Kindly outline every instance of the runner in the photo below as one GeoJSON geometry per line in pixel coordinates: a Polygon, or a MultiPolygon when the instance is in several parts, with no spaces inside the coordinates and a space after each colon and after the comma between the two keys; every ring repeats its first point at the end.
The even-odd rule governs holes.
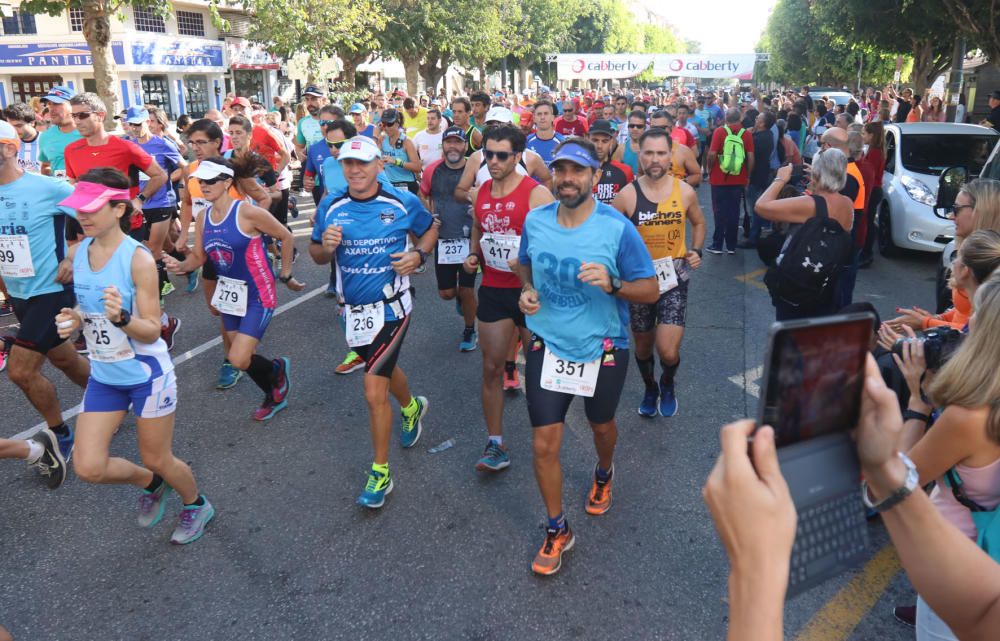
{"type": "Polygon", "coordinates": [[[327,96],[321,89],[314,85],[308,85],[301,95],[309,115],[299,120],[296,126],[296,133],[294,139],[296,158],[305,159],[308,146],[320,141],[324,138],[320,122],[319,113],[320,108],[327,103],[327,96]]]}
{"type": "Polygon", "coordinates": [[[484,137],[484,152],[490,177],[482,183],[476,197],[470,246],[471,251],[464,264],[465,271],[473,275],[480,266],[483,271],[477,314],[483,361],[483,376],[481,390],[483,413],[488,433],[488,443],[476,466],[479,471],[496,471],[509,467],[510,457],[503,441],[503,389],[518,389],[519,384],[515,362],[518,337],[526,346],[528,337],[522,312],[516,306],[521,281],[511,269],[510,262],[515,259],[522,227],[528,211],[553,201],[550,191],[531,178],[516,172],[525,148],[525,138],[522,132],[511,124],[487,127],[484,137]]]}
{"type": "MultiPolygon", "coordinates": [[[[200,220],[209,204],[202,191],[200,183],[193,175],[202,161],[219,155],[224,134],[217,124],[207,119],[203,119],[193,122],[188,131],[189,143],[195,150],[196,160],[185,168],[182,182],[180,216],[180,233],[174,248],[185,255],[188,251],[187,242],[188,232],[193,220],[200,220]]],[[[270,202],[269,195],[253,176],[236,180],[240,188],[231,187],[230,194],[231,199],[241,199],[245,193],[260,206],[270,202]]],[[[218,276],[211,262],[206,262],[200,270],[204,285],[203,292],[206,304],[213,315],[221,316],[213,304],[218,276]]],[[[216,388],[228,389],[236,385],[244,373],[236,368],[225,358],[220,368],[216,388]]],[[[220,316],[220,330],[225,354],[231,350],[230,334],[220,316]]]]}
{"type": "MultiPolygon", "coordinates": [[[[685,144],[671,144],[671,157],[670,172],[674,177],[687,183],[693,187],[697,187],[702,181],[702,173],[696,157],[694,151],[685,144]]],[[[661,110],[650,116],[650,127],[658,127],[666,130],[671,136],[672,142],[678,142],[673,133],[680,130],[674,126],[673,118],[667,111],[661,110]]]]}
{"type": "Polygon", "coordinates": [[[684,330],[690,272],[700,266],[706,231],[705,221],[694,190],[687,184],[669,174],[672,141],[668,132],[661,128],[652,128],[640,137],[640,152],[644,175],[621,191],[612,206],[633,221],[654,263],[660,296],[655,303],[634,303],[630,306],[631,324],[635,340],[635,357],[646,388],[639,410],[640,416],[653,417],[658,412],[665,417],[675,416],[678,410],[674,381],[680,360],[679,352],[684,330]],[[657,386],[653,356],[654,344],[664,371],[657,386]],[[689,221],[692,229],[692,248],[687,248],[686,227],[689,221]]]}
{"type": "Polygon", "coordinates": [[[57,273],[65,252],[64,228],[66,215],[76,215],[72,209],[58,204],[73,191],[66,181],[24,172],[18,165],[17,156],[20,140],[14,128],[6,122],[0,122],[0,200],[5,205],[0,208],[0,270],[19,325],[16,336],[7,356],[8,379],[20,388],[34,408],[40,413],[47,426],[25,453],[23,442],[6,442],[0,445],[0,458],[24,458],[39,467],[53,489],[60,486],[73,450],[73,432],[63,420],[55,386],[41,371],[46,359],[80,387],[85,387],[90,370],[88,361],[77,353],[73,345],[58,336],[54,319],[60,308],[72,305],[72,291],[64,283],[70,280],[69,264],[65,265],[63,277],[57,283],[57,273]],[[56,452],[48,446],[57,443],[56,452]],[[39,445],[46,449],[45,453],[39,451],[39,445]]]}
{"type": "Polygon", "coordinates": [[[527,136],[526,148],[538,154],[546,164],[551,162],[555,147],[563,141],[564,137],[553,129],[554,119],[554,105],[547,101],[540,101],[535,104],[533,117],[535,128],[535,132],[527,136]]]}
{"type": "Polygon", "coordinates": [[[611,160],[612,150],[614,142],[614,132],[610,122],[606,120],[600,119],[594,121],[590,128],[589,137],[597,152],[600,164],[598,173],[599,181],[594,187],[594,193],[597,200],[605,204],[610,204],[625,185],[632,182],[634,178],[631,168],[623,163],[611,160]]]}
{"type": "Polygon", "coordinates": [[[407,376],[396,363],[412,314],[412,294],[408,275],[424,262],[436,243],[438,235],[431,216],[416,197],[405,191],[381,185],[377,178],[383,164],[380,147],[367,137],[357,136],[347,141],[340,151],[339,158],[349,185],[347,192],[333,198],[330,206],[317,213],[309,252],[318,264],[326,264],[336,255],[338,279],[348,310],[346,334],[348,342],[366,361],[364,383],[374,454],[374,459],[365,488],[357,500],[358,505],[374,509],[382,507],[386,495],[393,489],[388,460],[392,421],[389,393],[395,397],[401,408],[400,445],[405,448],[413,447],[421,436],[423,419],[429,404],[425,397],[411,395],[407,376]],[[409,233],[417,237],[415,249],[407,249],[409,233]]]}
{"type": "Polygon", "coordinates": [[[368,113],[364,103],[355,103],[350,107],[349,112],[355,127],[360,134],[375,139],[375,124],[369,124],[367,117],[368,113]]]}
{"type": "Polygon", "coordinates": [[[216,510],[199,490],[189,466],[173,455],[171,448],[178,390],[171,360],[160,333],[156,263],[146,248],[126,234],[131,214],[130,179],[117,169],[93,169],[79,176],[73,193],[60,204],[75,209],[87,238],[69,250],[78,307],[63,306],[53,318],[61,338],[66,339],[77,329],[83,329],[89,348],[92,365],[77,425],[77,455],[73,462],[78,477],[89,483],[126,484],[144,488],[139,500],[138,525],[149,528],[161,521],[168,495],[175,489],[184,503],[179,522],[170,539],[173,544],[188,544],[200,538],[216,510]],[[130,407],[136,416],[138,445],[144,468],[118,457],[109,457],[109,445],[130,407]]]}
{"type": "Polygon", "coordinates": [[[322,170],[324,161],[331,156],[331,145],[329,124],[335,120],[332,105],[327,105],[320,109],[319,113],[324,133],[324,138],[308,147],[307,154],[302,164],[303,178],[303,185],[306,191],[311,191],[316,205],[320,202],[325,194],[322,170]]]}
{"type": "Polygon", "coordinates": [[[435,258],[435,267],[439,296],[445,300],[454,300],[465,324],[459,349],[464,352],[475,350],[478,343],[475,322],[477,306],[475,293],[476,273],[465,270],[461,267],[469,254],[471,230],[473,223],[469,205],[455,201],[454,192],[468,160],[463,156],[467,143],[465,133],[460,127],[450,127],[444,132],[442,141],[444,157],[424,169],[420,192],[421,200],[440,223],[439,236],[435,258]]]}
{"type": "Polygon", "coordinates": [[[3,119],[14,127],[21,141],[21,145],[18,154],[18,162],[20,167],[27,172],[37,174],[41,173],[41,163],[39,159],[40,146],[39,131],[35,128],[36,116],[34,111],[28,104],[17,102],[9,105],[3,109],[3,119]]]}
{"type": "Polygon", "coordinates": [[[647,124],[645,111],[634,110],[628,115],[627,134],[628,138],[615,149],[612,159],[628,166],[636,177],[641,176],[641,169],[639,161],[639,138],[646,129],[647,124]]]}
{"type": "Polygon", "coordinates": [[[39,135],[39,160],[41,164],[41,174],[64,178],[66,174],[64,155],[64,151],[67,145],[81,138],[71,114],[69,102],[76,94],[73,89],[63,86],[53,86],[41,100],[48,108],[48,118],[50,125],[39,135]]]}
{"type": "Polygon", "coordinates": [[[419,157],[424,168],[441,159],[443,154],[442,145],[442,138],[443,134],[441,113],[436,107],[427,111],[427,126],[425,130],[417,132],[413,138],[419,157]]]}
{"type": "Polygon", "coordinates": [[[464,156],[469,157],[482,146],[482,132],[470,122],[471,112],[471,103],[466,97],[457,97],[452,100],[451,104],[454,126],[462,128],[465,132],[467,140],[467,148],[464,156]]]}
{"type": "Polygon", "coordinates": [[[233,197],[229,190],[237,180],[252,177],[256,169],[252,157],[223,158],[213,157],[202,161],[190,177],[198,181],[208,205],[196,224],[196,242],[190,255],[182,262],[168,256],[164,258],[169,272],[180,273],[189,272],[209,260],[219,280],[211,304],[220,312],[224,329],[228,336],[227,361],[238,370],[245,371],[265,394],[262,406],[253,413],[254,420],[266,421],[286,407],[291,387],[290,360],[286,357],[268,360],[255,352],[269,324],[276,304],[275,277],[267,262],[263,234],[282,242],[282,268],[278,279],[293,291],[301,291],[306,285],[295,280],[291,273],[294,236],[266,210],[233,197]]]}
{"type": "Polygon", "coordinates": [[[574,396],[585,396],[585,412],[592,429],[598,461],[584,508],[589,515],[605,514],[611,506],[617,426],[614,417],[628,371],[628,303],[647,303],[657,300],[657,286],[650,257],[635,227],[609,206],[596,202],[591,193],[599,163],[594,145],[585,139],[570,139],[559,145],[552,165],[559,201],[531,211],[526,218],[518,255],[523,288],[518,301],[532,335],[525,371],[528,412],[533,429],[534,470],[548,517],[545,540],[531,567],[539,575],[552,575],[560,570],[563,554],[574,546],[575,538],[563,512],[560,450],[566,415],[574,396]]]}

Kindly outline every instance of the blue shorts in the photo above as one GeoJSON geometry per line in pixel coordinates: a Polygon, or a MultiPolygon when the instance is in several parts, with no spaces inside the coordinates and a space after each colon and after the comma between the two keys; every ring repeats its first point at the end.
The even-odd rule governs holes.
{"type": "Polygon", "coordinates": [[[140,418],[157,418],[170,415],[176,411],[177,403],[177,390],[175,374],[171,371],[151,381],[131,386],[118,386],[102,383],[91,377],[88,381],[82,404],[84,412],[104,412],[127,411],[131,405],[133,414],[140,418]]]}
{"type": "Polygon", "coordinates": [[[269,324],[274,312],[274,308],[265,308],[260,305],[250,303],[247,307],[247,313],[243,317],[221,313],[224,328],[226,332],[236,332],[250,336],[256,339],[261,340],[269,324]]]}

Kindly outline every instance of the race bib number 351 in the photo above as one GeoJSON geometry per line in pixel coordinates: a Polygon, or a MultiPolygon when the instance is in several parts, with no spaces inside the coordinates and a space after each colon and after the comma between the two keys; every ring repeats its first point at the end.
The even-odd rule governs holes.
{"type": "Polygon", "coordinates": [[[540,384],[543,389],[586,397],[593,397],[595,391],[601,363],[601,356],[590,362],[580,362],[563,359],[555,356],[546,346],[544,356],[540,384]]]}
{"type": "Polygon", "coordinates": [[[520,244],[520,236],[485,233],[480,241],[481,248],[486,265],[499,271],[512,272],[508,262],[517,258],[520,244]]]}
{"type": "Polygon", "coordinates": [[[35,276],[29,241],[27,235],[0,235],[0,275],[7,277],[27,278],[35,276]]]}

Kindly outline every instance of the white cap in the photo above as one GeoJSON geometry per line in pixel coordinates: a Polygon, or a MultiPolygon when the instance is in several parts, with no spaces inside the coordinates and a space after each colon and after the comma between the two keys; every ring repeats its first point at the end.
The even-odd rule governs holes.
{"type": "Polygon", "coordinates": [[[191,175],[192,178],[210,180],[223,175],[230,177],[234,177],[234,170],[226,166],[208,161],[202,161],[191,175]]]}
{"type": "Polygon", "coordinates": [[[19,137],[15,129],[6,121],[0,120],[0,140],[5,140],[20,141],[19,137]]]}
{"type": "Polygon", "coordinates": [[[513,115],[510,109],[500,106],[493,106],[487,113],[485,117],[485,122],[489,122],[494,121],[509,124],[513,124],[513,115]]]}
{"type": "Polygon", "coordinates": [[[355,159],[364,162],[371,162],[380,157],[382,152],[372,139],[365,136],[355,136],[344,143],[340,150],[338,157],[338,161],[342,161],[346,159],[355,159]]]}

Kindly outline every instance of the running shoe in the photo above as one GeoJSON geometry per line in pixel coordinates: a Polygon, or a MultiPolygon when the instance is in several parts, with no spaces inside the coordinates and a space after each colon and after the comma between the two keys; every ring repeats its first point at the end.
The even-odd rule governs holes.
{"type": "Polygon", "coordinates": [[[472,328],[463,329],[463,336],[460,345],[460,351],[465,352],[475,351],[478,343],[478,336],[476,330],[472,328]]]}
{"type": "Polygon", "coordinates": [[[274,402],[279,404],[285,403],[291,388],[290,371],[290,360],[286,357],[281,357],[279,360],[279,368],[274,378],[272,393],[274,402]]]}
{"type": "Polygon", "coordinates": [[[64,437],[52,431],[58,442],[58,447],[64,463],[68,465],[72,456],[75,441],[73,429],[67,426],[67,433],[64,437]]]}
{"type": "Polygon", "coordinates": [[[260,407],[254,412],[253,417],[255,421],[266,421],[271,419],[280,411],[287,407],[287,397],[280,402],[276,402],[271,394],[266,394],[264,400],[260,407]]]}
{"type": "Polygon", "coordinates": [[[341,364],[338,365],[335,369],[335,374],[345,375],[364,368],[365,366],[365,361],[355,352],[351,349],[347,354],[341,364]]]}
{"type": "Polygon", "coordinates": [[[87,346],[85,338],[81,332],[73,341],[74,346],[77,352],[81,354],[89,354],[89,349],[87,346]]]}
{"type": "Polygon", "coordinates": [[[409,448],[414,446],[420,438],[422,431],[422,424],[421,420],[428,410],[429,403],[425,396],[416,396],[415,399],[418,407],[413,413],[408,415],[406,411],[401,411],[401,426],[399,438],[400,444],[403,448],[409,448]]]}
{"type": "Polygon", "coordinates": [[[228,389],[234,387],[243,375],[243,371],[236,369],[227,359],[220,368],[216,387],[219,389],[228,389]]]}
{"type": "Polygon", "coordinates": [[[46,482],[50,490],[58,489],[64,482],[67,474],[66,461],[61,452],[57,437],[50,429],[42,429],[29,438],[43,446],[44,451],[37,460],[29,462],[30,465],[37,468],[42,476],[46,477],[46,482]]]}
{"type": "Polygon", "coordinates": [[[168,351],[172,350],[174,346],[174,338],[181,325],[181,320],[176,317],[168,317],[168,321],[167,324],[161,326],[161,337],[166,344],[168,351]]]}
{"type": "Polygon", "coordinates": [[[516,368],[511,371],[507,371],[505,367],[503,378],[503,389],[506,391],[515,391],[521,389],[518,372],[516,368]]]}
{"type": "Polygon", "coordinates": [[[150,528],[156,525],[162,518],[164,514],[167,499],[173,490],[165,481],[161,481],[159,487],[155,490],[150,492],[143,489],[139,498],[138,523],[140,527],[150,528]]]}
{"type": "Polygon", "coordinates": [[[614,474],[614,465],[612,464],[607,480],[602,482],[598,478],[596,472],[597,468],[596,464],[593,483],[585,504],[585,509],[588,514],[595,515],[600,515],[605,513],[610,509],[612,501],[612,482],[614,474]]]}
{"type": "Polygon", "coordinates": [[[334,298],[338,296],[337,291],[335,283],[330,283],[323,295],[327,298],[334,298]]]}
{"type": "Polygon", "coordinates": [[[161,297],[167,296],[172,293],[176,290],[175,286],[168,280],[164,282],[160,293],[161,297]]]}
{"type": "Polygon", "coordinates": [[[546,528],[546,537],[542,547],[536,556],[532,564],[532,570],[538,575],[552,575],[558,572],[561,567],[562,555],[571,549],[575,543],[575,537],[568,524],[561,530],[553,528],[546,528]]]}
{"type": "Polygon", "coordinates": [[[721,255],[725,253],[722,247],[713,246],[705,247],[705,251],[715,255],[721,255]]]}
{"type": "Polygon", "coordinates": [[[679,405],[675,395],[675,391],[674,384],[664,385],[660,383],[660,393],[659,412],[662,417],[672,417],[677,414],[679,405]]]}
{"type": "Polygon", "coordinates": [[[0,317],[7,316],[13,314],[13,307],[12,302],[8,299],[3,299],[0,303],[0,317]]]}
{"type": "Polygon", "coordinates": [[[200,267],[194,271],[188,273],[186,277],[187,278],[186,293],[194,293],[198,288],[200,280],[201,271],[202,267],[200,267]]]}
{"type": "Polygon", "coordinates": [[[475,468],[479,471],[487,471],[494,472],[502,470],[510,466],[510,458],[509,454],[505,448],[491,440],[488,442],[483,455],[477,462],[475,468]]]}
{"type": "Polygon", "coordinates": [[[385,496],[393,491],[393,484],[390,473],[383,474],[375,470],[371,470],[364,490],[360,496],[355,500],[358,505],[374,509],[381,508],[384,504],[385,496]]]}
{"type": "Polygon", "coordinates": [[[729,255],[734,255],[736,254],[736,250],[734,249],[729,249],[725,252],[729,255]]]}
{"type": "Polygon", "coordinates": [[[4,349],[0,349],[0,372],[5,370],[8,358],[8,352],[4,349]]]}
{"type": "Polygon", "coordinates": [[[202,494],[201,498],[205,502],[200,506],[184,506],[178,524],[171,537],[170,542],[176,544],[189,544],[201,538],[207,525],[215,515],[215,508],[202,494]]]}
{"type": "Polygon", "coordinates": [[[659,392],[657,388],[652,389],[647,389],[644,394],[642,401],[638,409],[638,415],[645,417],[655,417],[657,414],[657,409],[659,398],[659,392]]]}

